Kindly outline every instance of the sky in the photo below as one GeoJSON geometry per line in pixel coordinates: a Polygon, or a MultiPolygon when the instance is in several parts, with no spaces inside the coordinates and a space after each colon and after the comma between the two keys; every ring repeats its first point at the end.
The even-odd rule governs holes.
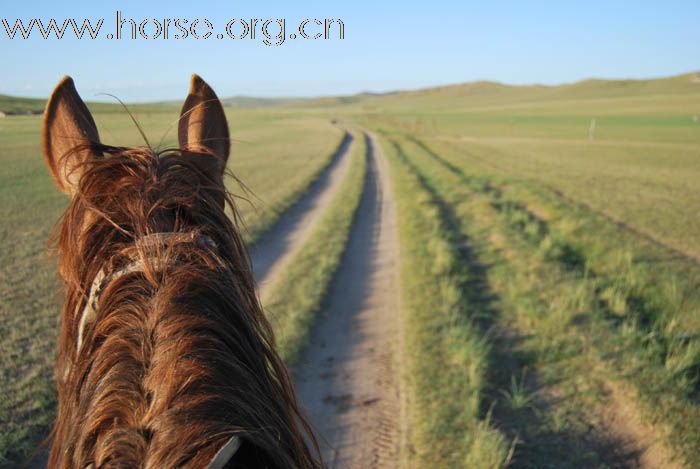
{"type": "MultiPolygon", "coordinates": [[[[32,19],[40,19],[45,26],[52,17],[61,25],[65,19],[75,19],[79,26],[87,17],[94,27],[100,18],[104,19],[97,39],[76,39],[70,26],[62,39],[43,39],[36,25],[28,39],[9,39],[4,24],[0,24],[0,94],[46,97],[63,75],[72,75],[82,96],[88,100],[111,100],[104,93],[112,94],[129,103],[183,98],[191,73],[199,73],[222,96],[248,95],[261,97],[344,95],[367,91],[380,92],[442,85],[478,80],[490,80],[513,84],[558,84],[589,78],[653,78],[700,70],[700,0],[655,2],[610,0],[566,1],[407,0],[403,1],[238,0],[218,1],[67,1],[3,0],[0,17],[11,28],[19,18],[26,28],[32,19]],[[342,19],[345,39],[339,39],[337,24],[332,25],[330,39],[302,39],[297,31],[303,19],[342,19]],[[122,26],[122,39],[106,39],[116,31],[116,12],[137,24],[146,19],[145,38],[130,39],[131,23],[122,26]],[[285,41],[279,45],[264,45],[260,26],[267,18],[270,37],[281,31],[276,19],[284,19],[285,41]],[[188,28],[199,18],[195,32],[199,37],[176,38],[175,18],[188,28]],[[243,22],[257,18],[255,39],[242,39],[243,22]],[[170,18],[169,38],[155,37],[154,19],[161,23],[170,18]],[[207,32],[206,19],[212,24],[212,35],[207,39],[200,38],[207,32]],[[235,20],[230,31],[234,39],[224,34],[227,22],[235,20]]],[[[310,21],[304,30],[309,36],[324,29],[310,21]]]]}

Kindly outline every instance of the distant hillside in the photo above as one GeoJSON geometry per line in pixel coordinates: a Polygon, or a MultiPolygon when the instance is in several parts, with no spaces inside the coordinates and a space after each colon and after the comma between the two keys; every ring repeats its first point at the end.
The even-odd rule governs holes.
{"type": "MultiPolygon", "coordinates": [[[[301,103],[305,99],[299,98],[263,98],[240,96],[225,98],[221,100],[225,107],[242,108],[263,108],[288,106],[301,103]]],[[[0,112],[10,115],[20,114],[18,115],[42,113],[46,104],[46,100],[40,99],[17,97],[4,95],[0,95],[0,112]]],[[[160,109],[181,105],[182,101],[166,101],[162,102],[139,104],[128,104],[129,108],[141,111],[156,111],[160,109]]],[[[117,103],[87,103],[92,110],[101,112],[122,111],[122,106],[117,103]]]]}
{"type": "MultiPolygon", "coordinates": [[[[10,115],[42,114],[46,104],[46,100],[42,99],[17,97],[4,95],[0,95],[0,112],[10,115]]],[[[127,104],[130,110],[141,113],[153,112],[157,112],[181,106],[181,102],[178,103],[174,102],[135,104],[127,104]]],[[[115,112],[123,112],[123,106],[118,103],[87,102],[88,107],[94,112],[106,113],[115,112]]]]}
{"type": "Polygon", "coordinates": [[[7,114],[23,114],[42,113],[45,105],[45,100],[28,98],[16,97],[4,95],[0,95],[0,112],[7,114]]]}
{"type": "Polygon", "coordinates": [[[488,81],[480,81],[408,91],[397,91],[382,93],[365,92],[353,95],[301,99],[229,98],[240,100],[236,102],[222,100],[228,105],[235,107],[260,107],[283,106],[310,107],[334,107],[348,105],[359,105],[365,107],[378,107],[416,109],[450,109],[472,107],[555,101],[660,95],[680,95],[700,93],[700,71],[666,78],[643,80],[615,80],[589,79],[569,84],[557,85],[511,85],[488,81]]]}
{"type": "Polygon", "coordinates": [[[371,96],[367,95],[355,101],[365,106],[430,110],[428,109],[455,109],[485,106],[512,105],[551,101],[584,100],[667,95],[696,95],[700,93],[700,71],[666,78],[645,80],[613,80],[589,79],[570,84],[549,86],[545,85],[508,85],[495,82],[482,81],[409,91],[404,91],[382,96],[371,96]]]}
{"type": "MultiPolygon", "coordinates": [[[[422,109],[440,109],[503,105],[561,100],[597,99],[657,95],[680,95],[700,93],[700,71],[666,78],[643,80],[613,80],[589,79],[570,84],[550,86],[544,85],[509,85],[487,81],[481,81],[416,90],[384,93],[365,92],[354,95],[316,98],[266,98],[239,96],[223,98],[222,102],[225,107],[240,108],[303,107],[331,107],[351,105],[422,109]]],[[[0,95],[0,111],[9,114],[21,114],[42,113],[46,100],[0,95]]],[[[158,103],[142,104],[129,104],[130,108],[144,113],[181,105],[179,100],[158,103]]],[[[122,110],[121,105],[109,103],[88,103],[91,109],[102,112],[117,112],[122,110]]]]}
{"type": "Polygon", "coordinates": [[[245,108],[263,108],[287,106],[299,103],[305,99],[301,98],[265,98],[242,96],[235,96],[221,99],[222,103],[224,107],[245,108]]]}

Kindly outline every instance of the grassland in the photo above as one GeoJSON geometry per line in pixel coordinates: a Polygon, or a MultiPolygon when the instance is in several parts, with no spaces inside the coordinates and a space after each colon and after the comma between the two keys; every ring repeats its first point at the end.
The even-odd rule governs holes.
{"type": "MultiPolygon", "coordinates": [[[[685,331],[672,333],[660,317],[639,317],[645,314],[667,315],[675,328],[689,323],[685,316],[696,310],[693,287],[698,277],[670,277],[668,271],[657,272],[658,266],[636,259],[630,248],[629,232],[603,218],[582,213],[582,209],[560,206],[556,218],[541,219],[537,214],[552,214],[546,205],[524,205],[528,191],[515,182],[487,177],[452,164],[412,137],[392,136],[396,151],[412,164],[441,205],[462,255],[461,264],[474,280],[459,290],[473,302],[465,313],[484,332],[479,348],[484,364],[482,415],[471,424],[491,422],[511,441],[516,442],[512,463],[514,467],[632,465],[634,448],[607,423],[618,400],[637,400],[642,407],[647,403],[648,421],[664,436],[692,463],[699,437],[687,424],[687,417],[698,411],[692,400],[680,396],[693,395],[698,350],[685,331]],[[599,236],[605,228],[612,231],[604,239],[617,241],[604,243],[599,236]],[[596,244],[591,252],[581,245],[584,240],[596,244]],[[679,295],[675,300],[669,295],[670,291],[679,295]]],[[[474,345],[465,340],[460,348],[475,356],[474,345]]]]}
{"type": "MultiPolygon", "coordinates": [[[[436,449],[451,445],[474,467],[494,467],[508,455],[511,467],[663,466],[672,458],[691,467],[698,465],[697,403],[700,354],[697,312],[700,306],[697,225],[697,184],[700,174],[700,126],[693,118],[700,108],[700,86],[690,79],[672,93],[674,80],[642,86],[643,91],[612,92],[608,83],[579,85],[576,98],[563,89],[555,100],[540,90],[501,90],[490,98],[491,86],[481,84],[481,92],[456,87],[376,100],[373,109],[357,118],[383,133],[395,167],[409,168],[415,181],[410,191],[414,206],[431,205],[435,224],[412,230],[403,226],[402,248],[406,248],[403,286],[407,292],[426,292],[406,305],[407,323],[418,329],[408,348],[418,365],[409,371],[408,385],[415,403],[414,457],[424,466],[436,449]],[[438,345],[461,331],[462,335],[447,348],[453,356],[466,357],[461,373],[455,373],[438,345]],[[464,394],[456,410],[453,399],[432,397],[453,387],[464,394]],[[445,271],[455,286],[432,290],[424,283],[440,285],[445,271]],[[590,140],[587,134],[592,116],[598,115],[596,132],[590,140]],[[413,257],[425,257],[423,270],[410,262],[413,257]],[[665,442],[648,450],[639,440],[665,442]],[[418,352],[419,337],[432,347],[418,352]],[[430,270],[430,261],[441,262],[442,269],[430,270]],[[457,415],[462,425],[449,425],[457,415]],[[434,249],[445,242],[441,256],[434,249]]],[[[401,211],[407,223],[417,224],[420,219],[406,204],[401,211]]],[[[409,191],[409,181],[395,184],[409,191]]],[[[441,465],[455,465],[448,458],[441,465]]]]}
{"type": "MultiPolygon", "coordinates": [[[[647,420],[674,446],[677,455],[694,465],[700,439],[695,428],[687,424],[699,412],[693,397],[697,393],[698,337],[696,312],[700,303],[697,288],[700,271],[694,260],[686,258],[587,208],[560,197],[558,192],[543,191],[541,186],[516,179],[490,176],[471,167],[467,159],[452,155],[444,158],[424,145],[420,150],[432,160],[428,164],[441,166],[444,178],[451,172],[453,186],[464,192],[452,200],[459,206],[466,199],[481,208],[463,209],[469,218],[472,237],[487,233],[491,245],[485,248],[484,258],[498,264],[488,249],[501,251],[501,259],[508,267],[492,269],[496,291],[503,291],[504,310],[512,315],[503,328],[528,338],[520,343],[536,359],[522,365],[557,382],[559,388],[570,382],[570,389],[562,391],[568,398],[565,402],[580,409],[590,408],[580,417],[590,425],[602,426],[601,418],[616,409],[607,407],[617,399],[614,389],[632,389],[624,398],[636,400],[647,411],[647,420]],[[577,402],[590,398],[594,403],[577,402]]],[[[435,183],[443,188],[451,185],[443,179],[435,183]]],[[[590,447],[600,453],[599,442],[592,442],[590,447]]]]}
{"type": "Polygon", "coordinates": [[[409,405],[407,445],[409,465],[419,467],[500,467],[509,460],[509,442],[495,429],[490,426],[488,417],[482,418],[481,408],[488,370],[489,343],[483,338],[477,321],[484,312],[482,302],[471,293],[479,280],[462,260],[463,248],[453,226],[453,215],[394,141],[384,141],[385,151],[392,165],[393,184],[396,190],[399,233],[402,253],[401,268],[405,360],[408,369],[404,370],[409,405]]]}
{"type": "MultiPolygon", "coordinates": [[[[378,132],[390,163],[399,219],[406,390],[410,400],[406,459],[415,467],[611,467],[639,464],[657,468],[672,457],[690,467],[700,466],[700,432],[695,424],[700,416],[700,237],[700,80],[696,73],[661,80],[629,81],[592,80],[556,87],[516,87],[484,82],[403,93],[276,103],[274,107],[228,110],[234,141],[230,167],[262,201],[253,197],[257,210],[242,200],[240,205],[250,241],[269,228],[277,217],[296,200],[328,161],[343,135],[330,121],[341,117],[378,132]],[[661,441],[646,451],[644,441],[661,441]]],[[[67,200],[54,189],[39,155],[39,116],[10,117],[0,120],[0,243],[0,368],[3,378],[0,412],[0,466],[21,460],[47,430],[55,405],[51,375],[58,303],[53,261],[45,255],[45,241],[67,200]]],[[[358,149],[340,194],[267,302],[286,359],[294,360],[342,253],[365,171],[364,149],[358,149]]],[[[131,120],[113,107],[99,105],[95,115],[105,143],[140,144],[131,120]]],[[[134,110],[155,146],[177,117],[176,105],[135,106],[134,110]]],[[[174,144],[172,127],[162,145],[174,144]]]]}

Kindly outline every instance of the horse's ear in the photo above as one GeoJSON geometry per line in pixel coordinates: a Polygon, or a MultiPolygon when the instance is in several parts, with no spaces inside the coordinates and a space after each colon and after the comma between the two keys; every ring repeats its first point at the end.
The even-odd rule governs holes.
{"type": "Polygon", "coordinates": [[[73,193],[80,177],[82,165],[87,159],[92,157],[91,146],[99,142],[99,135],[93,118],[89,110],[76,91],[72,78],[66,76],[59,83],[48,100],[44,114],[42,133],[42,145],[44,158],[59,189],[67,193],[73,193]]]}
{"type": "Polygon", "coordinates": [[[223,172],[229,155],[230,143],[228,125],[222,104],[213,90],[202,78],[195,74],[191,78],[189,93],[183,105],[178,127],[178,135],[180,148],[184,150],[211,152],[219,161],[219,170],[223,172]]]}

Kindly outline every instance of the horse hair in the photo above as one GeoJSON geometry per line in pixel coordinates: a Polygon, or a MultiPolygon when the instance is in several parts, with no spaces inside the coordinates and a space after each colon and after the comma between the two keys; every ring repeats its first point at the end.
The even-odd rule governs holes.
{"type": "Polygon", "coordinates": [[[59,270],[65,289],[56,370],[59,403],[48,467],[73,468],[152,468],[205,467],[222,445],[234,435],[244,443],[230,464],[242,467],[321,467],[320,454],[314,435],[298,405],[288,372],[275,350],[274,334],[257,297],[249,260],[239,229],[241,224],[232,195],[226,189],[214,154],[177,149],[155,152],[148,148],[122,148],[90,143],[93,157],[80,164],[80,180],[53,237],[59,254],[59,270]],[[101,269],[119,269],[135,261],[145,267],[108,281],[101,290],[95,320],[85,327],[81,349],[76,347],[80,314],[86,305],[90,284],[101,269]],[[140,245],[138,240],[153,233],[190,233],[213,240],[213,247],[194,242],[165,242],[152,246],[140,245]]]}

